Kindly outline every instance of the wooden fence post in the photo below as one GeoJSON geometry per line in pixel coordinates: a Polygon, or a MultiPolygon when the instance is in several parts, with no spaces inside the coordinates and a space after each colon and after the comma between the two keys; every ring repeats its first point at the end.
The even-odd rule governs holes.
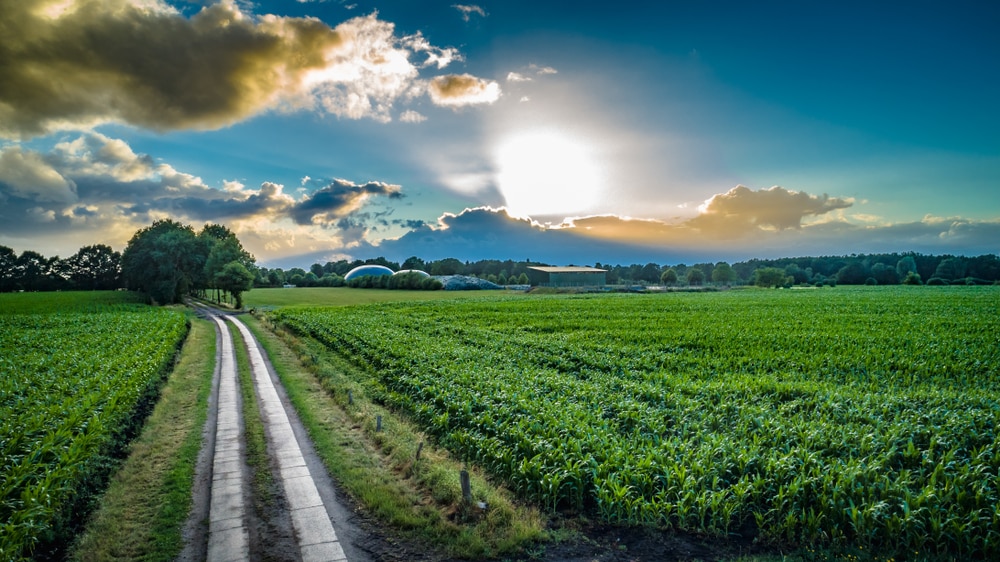
{"type": "Polygon", "coordinates": [[[472,499],[471,485],[470,478],[469,474],[467,470],[463,469],[460,473],[460,480],[463,498],[467,503],[471,503],[472,499]]]}

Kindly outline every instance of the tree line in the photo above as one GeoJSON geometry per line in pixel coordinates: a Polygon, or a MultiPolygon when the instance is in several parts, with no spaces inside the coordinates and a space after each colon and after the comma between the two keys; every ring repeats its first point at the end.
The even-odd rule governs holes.
{"type": "Polygon", "coordinates": [[[534,265],[546,265],[541,263],[527,261],[523,262],[492,260],[481,260],[477,262],[463,262],[455,258],[447,258],[435,261],[425,261],[415,255],[401,262],[394,262],[382,257],[364,260],[341,260],[328,262],[324,264],[314,263],[308,269],[296,268],[287,269],[259,267],[254,287],[280,287],[287,284],[302,287],[312,287],[319,286],[336,287],[345,285],[344,276],[354,268],[364,265],[382,265],[395,271],[406,270],[420,270],[434,276],[453,275],[466,275],[479,277],[503,285],[528,283],[527,267],[534,265]]]}
{"type": "MultiPolygon", "coordinates": [[[[184,294],[193,293],[222,299],[225,294],[241,306],[241,294],[253,287],[310,286],[344,286],[344,276],[355,267],[370,264],[383,265],[397,271],[404,269],[422,270],[432,275],[470,275],[503,285],[528,283],[529,266],[563,265],[524,260],[494,260],[463,261],[453,258],[426,261],[414,255],[399,263],[383,258],[343,260],[312,264],[308,269],[296,268],[287,269],[259,267],[228,228],[214,223],[196,233],[190,226],[164,219],[136,232],[122,254],[103,244],[85,246],[69,258],[47,257],[29,249],[18,255],[10,247],[0,246],[0,292],[25,291],[133,289],[144,291],[153,300],[163,303],[178,302],[184,294]]],[[[928,255],[911,252],[750,260],[738,262],[615,265],[596,263],[592,266],[607,270],[607,283],[615,285],[649,285],[694,286],[708,284],[778,286],[804,285],[989,284],[1000,283],[1000,259],[994,254],[976,256],[928,255]]]]}
{"type": "MultiPolygon", "coordinates": [[[[1000,259],[992,254],[970,257],[947,255],[926,255],[912,253],[898,253],[768,259],[754,259],[731,264],[727,262],[663,265],[657,263],[618,265],[595,263],[594,267],[607,270],[606,279],[611,285],[647,285],[696,286],[705,284],[778,286],[813,285],[979,284],[992,284],[1000,281],[1000,259]]],[[[365,260],[343,260],[312,264],[308,269],[259,268],[254,287],[278,287],[288,284],[299,286],[344,286],[343,276],[355,267],[371,264],[382,265],[394,270],[416,269],[435,275],[465,275],[474,276],[504,285],[528,283],[528,268],[532,266],[563,265],[531,261],[497,260],[462,261],[455,258],[425,261],[415,255],[400,263],[381,257],[365,260]]]]}
{"type": "Polygon", "coordinates": [[[224,226],[216,224],[205,225],[197,234],[192,227],[165,218],[137,231],[121,254],[102,244],[83,247],[74,255],[64,259],[57,257],[47,258],[37,252],[27,250],[18,255],[10,247],[0,246],[0,291],[114,290],[123,288],[144,293],[151,301],[161,304],[178,303],[188,293],[213,298],[218,302],[227,296],[238,308],[242,308],[242,293],[252,288],[256,269],[254,257],[244,249],[234,233],[224,226]]]}

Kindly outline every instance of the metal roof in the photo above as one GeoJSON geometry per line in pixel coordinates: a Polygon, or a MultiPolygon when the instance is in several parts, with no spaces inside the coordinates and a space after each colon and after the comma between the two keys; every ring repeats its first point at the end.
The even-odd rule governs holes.
{"type": "Polygon", "coordinates": [[[571,266],[563,267],[531,266],[527,268],[548,273],[595,273],[606,272],[607,270],[588,267],[571,266]]]}

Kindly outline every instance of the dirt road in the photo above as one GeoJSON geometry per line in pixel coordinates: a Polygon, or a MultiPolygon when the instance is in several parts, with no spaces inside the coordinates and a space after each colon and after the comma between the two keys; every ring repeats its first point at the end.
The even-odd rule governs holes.
{"type": "Polygon", "coordinates": [[[219,562],[242,560],[282,560],[312,562],[365,562],[373,559],[362,547],[366,535],[354,522],[354,515],[338,499],[335,487],[313,448],[263,350],[247,327],[237,317],[204,307],[198,307],[199,313],[214,321],[217,331],[217,366],[203,448],[196,476],[195,506],[186,533],[186,548],[179,560],[219,562]],[[260,478],[248,464],[245,427],[235,351],[230,326],[240,333],[246,346],[256,401],[266,438],[269,478],[260,478]],[[254,496],[260,485],[251,481],[269,483],[267,507],[261,511],[259,499],[254,496]]]}

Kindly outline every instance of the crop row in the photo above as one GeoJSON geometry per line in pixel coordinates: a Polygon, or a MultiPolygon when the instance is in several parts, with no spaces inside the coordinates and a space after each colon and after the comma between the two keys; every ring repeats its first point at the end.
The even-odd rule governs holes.
{"type": "Polygon", "coordinates": [[[137,305],[95,306],[78,307],[89,312],[0,314],[0,511],[0,560],[15,560],[30,553],[38,542],[64,541],[67,529],[111,467],[138,422],[137,413],[152,406],[160,382],[186,332],[186,321],[182,313],[137,305]]]}
{"type": "Polygon", "coordinates": [[[761,292],[491,300],[319,309],[285,309],[273,313],[278,321],[369,367],[371,389],[384,401],[409,412],[452,450],[507,481],[522,494],[552,509],[588,510],[612,522],[751,536],[774,544],[859,546],[912,556],[914,552],[963,556],[1000,556],[1000,443],[998,437],[1000,374],[1000,292],[993,289],[931,291],[903,289],[761,292]]]}

